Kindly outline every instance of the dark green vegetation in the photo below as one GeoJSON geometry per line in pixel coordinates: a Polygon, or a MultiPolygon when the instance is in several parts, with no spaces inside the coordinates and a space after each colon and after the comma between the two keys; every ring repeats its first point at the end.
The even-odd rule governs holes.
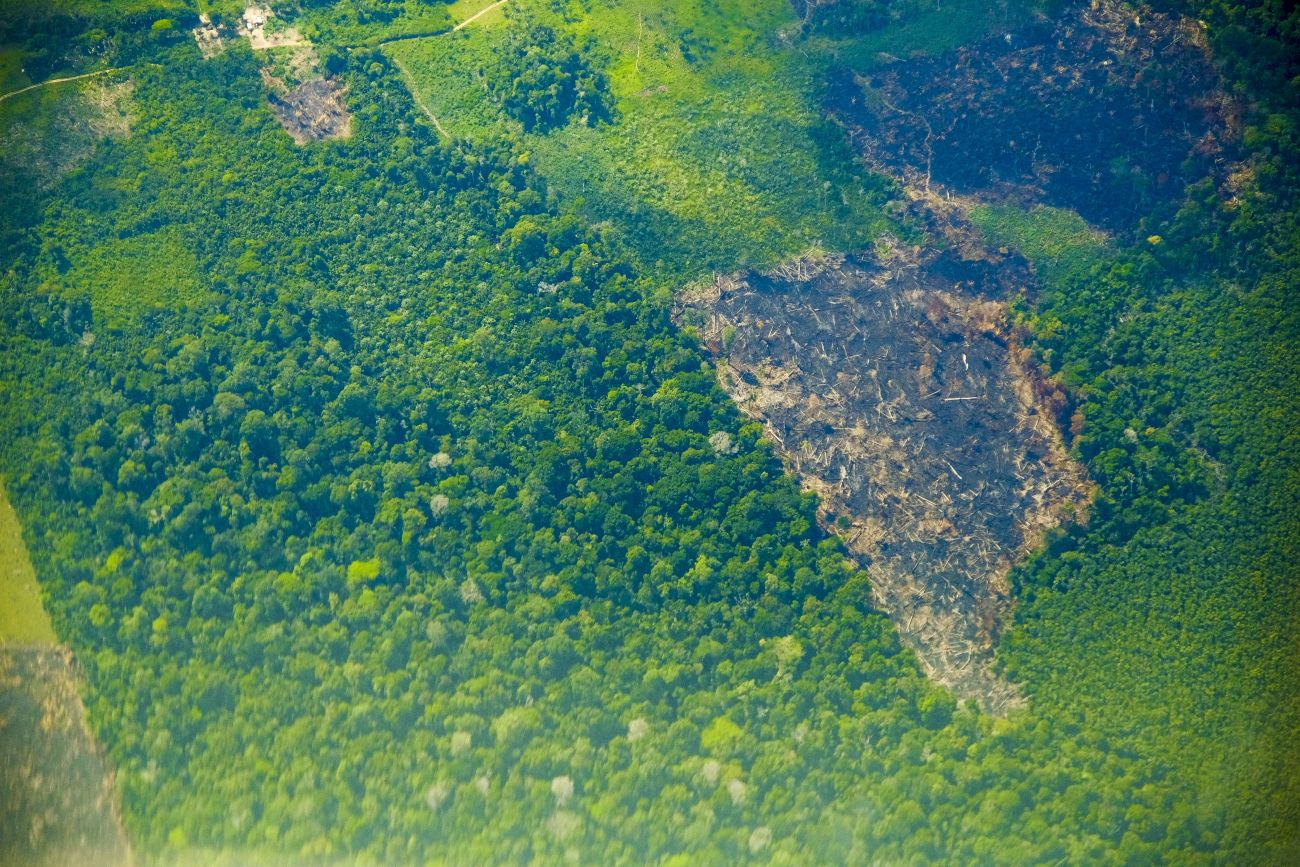
{"type": "MultiPolygon", "coordinates": [[[[242,46],[202,64],[192,41],[150,37],[148,63],[135,66],[132,134],[108,139],[44,190],[7,162],[4,188],[26,197],[8,220],[0,314],[0,459],[58,632],[87,671],[90,723],[115,764],[127,827],[138,852],[163,861],[193,846],[388,863],[560,861],[570,849],[595,862],[875,861],[1283,863],[1297,859],[1297,517],[1297,315],[1292,297],[1300,279],[1295,87],[1257,45],[1288,51],[1283,21],[1218,5],[1206,10],[1229,77],[1255,99],[1242,135],[1250,157],[1230,186],[1194,182],[1145,237],[1044,270],[1049,285],[1021,311],[1045,360],[1078,397],[1072,440],[1102,491],[1089,526],[1061,534],[1013,576],[1022,601],[1003,647],[1006,672],[1026,686],[1031,709],[1000,721],[963,708],[924,680],[885,619],[868,610],[866,580],[814,526],[814,509],[716,387],[697,347],[669,324],[667,274],[699,273],[701,264],[792,252],[831,216],[874,215],[888,185],[834,160],[833,127],[792,124],[815,113],[795,97],[756,137],[755,154],[782,154],[793,140],[826,142],[793,168],[832,186],[799,190],[783,213],[774,165],[709,167],[720,189],[740,190],[776,217],[755,229],[704,195],[598,230],[587,218],[615,214],[614,198],[582,204],[555,151],[538,160],[499,134],[442,145],[380,52],[346,56],[352,138],[296,148],[268,112],[255,58],[242,46]],[[652,270],[641,228],[711,228],[715,234],[663,247],[664,271],[652,270]],[[736,453],[709,444],[719,430],[731,434],[736,453]]],[[[665,107],[627,119],[632,51],[609,66],[616,123],[562,128],[616,179],[629,169],[599,138],[631,123],[630,147],[679,158],[649,133],[655,113],[687,130],[690,117],[665,107]]],[[[1032,256],[1052,257],[1040,219],[1076,226],[1056,213],[988,211],[982,224],[1032,256]]],[[[734,120],[752,107],[712,72],[673,80],[697,86],[692,103],[734,120]]],[[[673,6],[717,56],[770,39],[725,41],[729,19],[673,6]]],[[[747,58],[756,80],[809,81],[774,49],[747,58]]],[[[697,164],[666,159],[638,177],[696,178],[697,164]]],[[[798,23],[770,8],[754,32],[798,23]]],[[[582,21],[638,20],[628,5],[582,21]]]]}
{"type": "Polygon", "coordinates": [[[492,97],[507,115],[517,121],[529,132],[546,131],[564,124],[576,116],[584,125],[607,118],[608,110],[603,103],[607,99],[605,78],[580,55],[567,35],[559,35],[546,25],[523,25],[509,28],[494,68],[484,75],[492,97]]]}

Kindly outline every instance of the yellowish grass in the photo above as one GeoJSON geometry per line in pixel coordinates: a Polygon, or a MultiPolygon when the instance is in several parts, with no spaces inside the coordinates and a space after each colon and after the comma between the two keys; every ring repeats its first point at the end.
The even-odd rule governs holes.
{"type": "Polygon", "coordinates": [[[34,569],[21,534],[21,526],[2,484],[0,484],[0,644],[21,644],[54,643],[56,639],[51,623],[41,601],[34,569]]]}

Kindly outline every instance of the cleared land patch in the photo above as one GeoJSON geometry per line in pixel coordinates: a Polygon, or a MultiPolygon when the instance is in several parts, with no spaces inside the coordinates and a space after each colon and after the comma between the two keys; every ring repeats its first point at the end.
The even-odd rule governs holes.
{"type": "Polygon", "coordinates": [[[1043,531],[1085,507],[1091,490],[1081,468],[1068,458],[1052,415],[1064,401],[1037,376],[1008,322],[1004,302],[1011,276],[1024,276],[1015,260],[973,259],[881,243],[874,258],[808,257],[770,273],[726,276],[683,293],[679,319],[697,326],[717,362],[720,382],[745,413],[762,421],[790,469],[820,496],[822,522],[868,563],[876,605],[890,616],[933,678],[996,713],[1020,703],[1018,689],[995,674],[992,652],[1011,599],[1007,573],[1018,558],[1041,542],[1043,531]]]}
{"type": "Polygon", "coordinates": [[[270,9],[250,5],[237,20],[232,30],[217,25],[208,15],[202,15],[193,35],[204,59],[209,59],[224,51],[224,39],[232,36],[247,39],[251,48],[267,57],[269,62],[261,71],[270,110],[296,144],[348,137],[351,133],[351,117],[345,102],[346,89],[337,77],[325,73],[311,42],[295,26],[284,26],[270,9]]]}
{"type": "Polygon", "coordinates": [[[292,86],[266,75],[271,110],[296,143],[300,145],[313,141],[347,137],[351,132],[351,118],[344,101],[345,90],[335,78],[312,78],[292,86]]]}
{"type": "Polygon", "coordinates": [[[80,676],[69,652],[53,645],[25,647],[0,647],[0,804],[0,863],[36,867],[64,867],[75,864],[114,867],[130,863],[129,848],[118,817],[111,774],[88,729],[77,685],[80,676]]]}
{"type": "Polygon", "coordinates": [[[1180,200],[1189,182],[1211,173],[1234,157],[1241,108],[1222,89],[1198,23],[1106,1],[1010,29],[967,47],[937,55],[873,61],[867,69],[844,66],[831,80],[827,107],[847,126],[865,158],[874,167],[928,192],[933,187],[964,195],[1073,209],[1094,225],[1117,231],[1133,228],[1158,205],[1180,200]]]}
{"type": "Polygon", "coordinates": [[[0,804],[0,864],[58,867],[71,864],[117,865],[128,863],[127,844],[117,816],[111,775],[88,730],[71,653],[57,646],[55,634],[40,599],[35,573],[21,534],[21,525],[0,484],[0,804]]]}
{"type": "Polygon", "coordinates": [[[72,79],[53,87],[31,86],[13,94],[0,107],[0,166],[40,190],[47,190],[86,160],[103,137],[122,138],[129,135],[134,112],[132,101],[133,84],[116,70],[107,70],[72,79]]]}
{"type": "Polygon", "coordinates": [[[4,489],[0,483],[0,644],[52,643],[57,639],[40,599],[37,581],[26,546],[21,536],[21,526],[4,489]]]}

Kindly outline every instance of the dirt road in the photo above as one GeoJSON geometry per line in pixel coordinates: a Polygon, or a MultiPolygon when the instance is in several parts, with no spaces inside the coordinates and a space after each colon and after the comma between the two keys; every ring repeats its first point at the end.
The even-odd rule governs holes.
{"type": "Polygon", "coordinates": [[[0,95],[0,102],[10,98],[44,86],[91,78],[123,70],[125,68],[112,68],[79,75],[50,79],[40,82],[0,95]]]}

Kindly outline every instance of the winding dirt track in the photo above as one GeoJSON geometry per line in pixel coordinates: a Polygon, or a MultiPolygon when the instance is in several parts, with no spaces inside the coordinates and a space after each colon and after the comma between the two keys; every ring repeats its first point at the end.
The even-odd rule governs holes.
{"type": "Polygon", "coordinates": [[[406,80],[407,86],[416,104],[429,119],[444,139],[450,140],[452,137],[425,103],[420,95],[413,78],[405,64],[399,58],[389,55],[390,59],[398,69],[406,80]]]}
{"type": "Polygon", "coordinates": [[[92,72],[73,76],[50,79],[40,82],[0,95],[0,102],[10,98],[44,86],[80,80],[125,70],[125,66],[92,72]]]}
{"type": "MultiPolygon", "coordinates": [[[[444,139],[451,140],[452,136],[443,126],[421,97],[414,79],[406,65],[397,57],[390,54],[389,58],[399,70],[404,78],[415,103],[428,118],[444,139]]],[[[442,31],[454,33],[463,29],[478,19],[508,2],[508,0],[498,0],[456,25],[449,31],[442,31]]],[[[410,36],[398,37],[379,43],[380,47],[395,42],[421,38],[429,38],[443,34],[431,34],[427,36],[410,36]]]]}

